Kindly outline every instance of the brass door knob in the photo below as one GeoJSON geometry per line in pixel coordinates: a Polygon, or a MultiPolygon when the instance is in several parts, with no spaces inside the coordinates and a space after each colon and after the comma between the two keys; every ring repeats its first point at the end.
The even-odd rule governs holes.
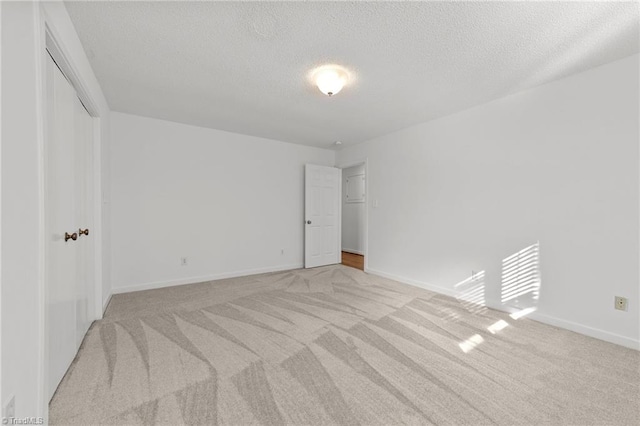
{"type": "Polygon", "coordinates": [[[85,235],[88,236],[89,234],[89,230],[88,228],[83,230],[81,229],[80,228],[78,232],[79,236],[85,235]]]}
{"type": "Polygon", "coordinates": [[[70,239],[75,240],[73,241],[77,240],[78,235],[76,233],[70,234],[66,232],[65,233],[65,242],[66,242],[70,239]]]}

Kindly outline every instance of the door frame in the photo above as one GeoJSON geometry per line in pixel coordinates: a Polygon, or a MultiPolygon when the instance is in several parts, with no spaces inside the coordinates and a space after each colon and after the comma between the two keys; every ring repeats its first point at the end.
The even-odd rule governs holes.
{"type": "MultiPolygon", "coordinates": [[[[336,167],[344,171],[344,169],[360,165],[364,165],[365,175],[365,209],[364,218],[364,245],[363,249],[364,263],[364,271],[369,272],[369,255],[368,257],[369,249],[369,212],[371,201],[369,189],[370,175],[368,161],[368,157],[363,158],[363,159],[339,163],[334,167],[336,167]]],[[[341,201],[339,206],[340,212],[340,252],[342,252],[342,207],[344,194],[342,194],[341,201]]],[[[342,181],[341,183],[341,189],[342,187],[342,181]]]]}
{"type": "Polygon", "coordinates": [[[39,368],[38,411],[44,415],[44,424],[48,423],[48,402],[49,358],[47,317],[48,283],[46,272],[46,239],[49,232],[46,225],[46,188],[45,184],[48,140],[47,110],[46,61],[50,60],[48,51],[72,86],[93,120],[92,162],[94,195],[91,207],[93,215],[93,262],[94,300],[92,311],[95,320],[101,319],[103,314],[103,243],[103,232],[102,201],[103,197],[102,166],[102,147],[106,142],[103,137],[103,130],[108,122],[108,108],[98,93],[91,89],[94,77],[78,59],[78,51],[84,55],[84,51],[76,34],[68,32],[73,26],[61,3],[55,2],[51,4],[39,3],[37,9],[36,38],[38,42],[36,49],[39,53],[36,57],[37,75],[38,132],[39,216],[40,237],[39,242],[39,278],[38,282],[39,292],[38,308],[39,314],[39,368]]]}
{"type": "MultiPolygon", "coordinates": [[[[102,291],[102,200],[101,149],[102,143],[101,136],[101,130],[103,123],[101,119],[101,113],[96,101],[91,94],[86,83],[71,60],[64,47],[56,36],[55,29],[46,19],[46,10],[44,16],[45,45],[43,56],[45,61],[50,59],[46,56],[51,55],[63,74],[70,82],[80,100],[92,119],[93,134],[92,143],[93,196],[91,211],[93,218],[93,227],[91,231],[93,244],[93,255],[94,304],[93,309],[96,319],[101,319],[103,314],[102,291]]],[[[47,162],[46,153],[47,135],[45,126],[44,144],[42,152],[43,172],[47,162]]],[[[47,125],[46,106],[43,104],[43,114],[44,120],[43,124],[47,125]]],[[[46,87],[43,83],[44,92],[46,97],[46,87]]],[[[45,77],[43,76],[43,82],[47,82],[45,77]]],[[[43,71],[47,70],[43,66],[43,71]]]]}

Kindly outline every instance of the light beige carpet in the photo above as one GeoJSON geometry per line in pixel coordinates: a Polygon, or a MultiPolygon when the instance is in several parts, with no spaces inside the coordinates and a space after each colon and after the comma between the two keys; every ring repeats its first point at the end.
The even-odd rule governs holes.
{"type": "Polygon", "coordinates": [[[528,424],[639,424],[639,352],[524,319],[515,321],[505,314],[471,306],[443,296],[340,265],[260,275],[114,296],[104,319],[93,324],[77,356],[50,403],[51,424],[165,424],[294,425],[497,424],[505,425],[528,424]],[[493,335],[487,328],[502,320],[509,324],[493,335]]]}

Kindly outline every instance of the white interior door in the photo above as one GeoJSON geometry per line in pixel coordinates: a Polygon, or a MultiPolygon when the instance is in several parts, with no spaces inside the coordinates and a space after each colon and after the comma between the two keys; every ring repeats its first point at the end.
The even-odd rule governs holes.
{"type": "Polygon", "coordinates": [[[93,255],[93,236],[90,231],[92,227],[92,180],[92,154],[93,122],[91,117],[80,101],[78,97],[74,97],[74,119],[75,133],[74,138],[75,178],[76,227],[78,227],[77,254],[76,266],[77,270],[76,295],[76,341],[78,348],[95,316],[93,310],[94,304],[93,255]]]}
{"type": "Polygon", "coordinates": [[[340,213],[341,191],[341,170],[337,168],[307,164],[305,170],[305,268],[309,268],[326,265],[340,263],[340,243],[341,227],[340,213]]]}
{"type": "Polygon", "coordinates": [[[47,58],[46,92],[47,106],[47,137],[45,147],[45,192],[46,238],[45,258],[46,272],[47,328],[48,394],[52,396],[74,358],[88,328],[94,318],[93,241],[92,235],[80,235],[80,231],[91,227],[93,218],[92,193],[92,159],[93,121],[78,98],[74,89],[51,58],[47,58]]]}
{"type": "Polygon", "coordinates": [[[78,247],[73,239],[65,239],[65,234],[77,236],[75,200],[74,115],[75,92],[52,60],[47,60],[47,113],[48,135],[46,147],[46,197],[47,245],[46,250],[48,338],[49,368],[49,396],[51,397],[74,357],[77,349],[76,316],[77,267],[76,262],[78,247]]]}

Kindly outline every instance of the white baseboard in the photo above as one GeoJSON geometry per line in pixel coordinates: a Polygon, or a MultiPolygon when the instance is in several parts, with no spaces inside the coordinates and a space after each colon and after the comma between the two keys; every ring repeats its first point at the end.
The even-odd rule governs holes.
{"type": "MultiPolygon", "coordinates": [[[[591,327],[571,321],[559,318],[535,311],[525,317],[542,323],[571,331],[601,340],[605,341],[636,350],[640,350],[640,341],[613,333],[600,329],[591,327]]],[[[496,301],[487,301],[487,307],[499,311],[511,313],[518,311],[518,309],[502,305],[496,301]]]]}
{"type": "Polygon", "coordinates": [[[364,256],[364,252],[362,251],[352,249],[344,248],[341,250],[344,252],[360,255],[364,256]]]}
{"type": "Polygon", "coordinates": [[[104,300],[102,309],[102,313],[104,317],[104,315],[113,295],[113,292],[110,292],[107,298],[104,300]]]}
{"type": "Polygon", "coordinates": [[[368,268],[364,271],[366,272],[386,278],[394,280],[402,283],[407,284],[424,289],[449,296],[455,297],[459,294],[457,292],[451,289],[427,283],[420,281],[397,275],[388,273],[373,269],[368,268]]]}
{"type": "MultiPolygon", "coordinates": [[[[561,328],[591,337],[632,349],[640,351],[640,341],[603,330],[537,312],[532,312],[527,318],[546,324],[561,328]]],[[[456,297],[460,294],[454,290],[447,288],[426,283],[416,280],[392,274],[387,273],[373,269],[367,268],[366,272],[403,283],[452,297],[456,297]]],[[[487,307],[500,311],[509,312],[508,308],[495,302],[488,302],[487,307]]]]}
{"type": "Polygon", "coordinates": [[[293,264],[289,265],[282,265],[273,267],[250,269],[210,275],[204,276],[190,277],[172,280],[151,282],[123,287],[112,288],[112,294],[119,294],[174,286],[192,284],[216,280],[254,275],[258,274],[298,269],[302,268],[303,264],[293,264]]]}
{"type": "Polygon", "coordinates": [[[589,336],[594,338],[612,343],[632,349],[640,350],[640,341],[603,330],[583,325],[578,323],[550,316],[538,312],[534,312],[527,317],[536,321],[572,331],[589,336]]]}

